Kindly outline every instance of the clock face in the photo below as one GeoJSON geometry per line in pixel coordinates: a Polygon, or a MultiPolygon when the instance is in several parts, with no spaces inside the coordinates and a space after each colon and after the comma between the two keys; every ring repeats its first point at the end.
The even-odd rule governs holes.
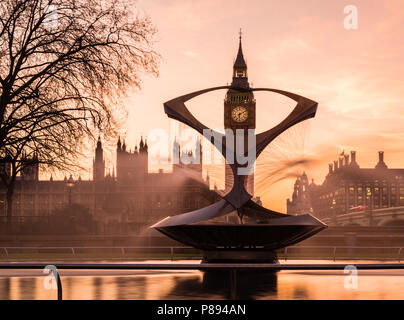
{"type": "Polygon", "coordinates": [[[243,122],[247,120],[248,116],[248,111],[245,107],[239,106],[240,107],[235,107],[232,111],[231,116],[232,114],[232,119],[237,122],[243,122]]]}

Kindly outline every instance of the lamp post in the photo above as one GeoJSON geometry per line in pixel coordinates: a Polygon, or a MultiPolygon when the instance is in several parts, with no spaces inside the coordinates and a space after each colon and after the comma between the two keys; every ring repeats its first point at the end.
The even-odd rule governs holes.
{"type": "Polygon", "coordinates": [[[335,198],[332,199],[332,203],[331,210],[332,208],[333,217],[335,225],[338,225],[337,217],[336,206],[336,202],[335,198]]]}
{"type": "Polygon", "coordinates": [[[71,174],[69,178],[67,181],[66,185],[69,190],[69,202],[68,200],[69,207],[71,205],[72,201],[72,189],[74,186],[74,180],[71,174]]]}
{"type": "Polygon", "coordinates": [[[7,220],[3,220],[5,216],[3,215],[6,214],[5,209],[5,202],[4,200],[0,200],[0,204],[1,218],[0,223],[2,223],[7,220]]]}
{"type": "Polygon", "coordinates": [[[372,218],[373,200],[373,195],[371,189],[372,188],[367,188],[366,193],[366,195],[369,200],[368,213],[369,211],[369,225],[370,227],[373,223],[372,218]]]}

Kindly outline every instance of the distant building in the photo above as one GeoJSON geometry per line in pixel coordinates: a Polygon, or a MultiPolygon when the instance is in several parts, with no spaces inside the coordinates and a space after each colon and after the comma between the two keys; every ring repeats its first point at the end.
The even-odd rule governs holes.
{"type": "MultiPolygon", "coordinates": [[[[209,189],[208,182],[202,175],[202,163],[176,164],[171,172],[148,172],[148,144],[142,138],[139,145],[135,147],[134,151],[127,151],[125,142],[120,139],[117,144],[116,161],[116,177],[114,172],[106,174],[105,169],[105,162],[101,139],[97,142],[93,164],[93,180],[85,181],[80,178],[74,182],[73,187],[69,186],[67,177],[61,181],[55,181],[52,177],[48,180],[39,180],[37,163],[26,167],[16,181],[13,202],[13,217],[18,221],[27,221],[35,217],[42,217],[51,215],[55,209],[61,208],[67,205],[71,195],[71,201],[87,208],[96,220],[107,223],[122,222],[134,222],[140,227],[157,222],[164,217],[194,210],[213,203],[218,195],[214,191],[209,189]]],[[[5,195],[6,191],[3,185],[0,190],[0,216],[6,216],[5,195]]],[[[11,173],[8,164],[2,164],[1,169],[11,173]]],[[[186,153],[192,156],[193,150],[186,153]]],[[[34,159],[26,159],[35,163],[34,159]]]]}
{"type": "MultiPolygon", "coordinates": [[[[127,182],[139,180],[140,176],[148,172],[148,147],[147,142],[143,141],[143,137],[142,136],[139,146],[135,146],[135,150],[133,152],[125,150],[127,149],[125,142],[121,143],[120,138],[117,145],[116,156],[117,179],[121,181],[127,181],[127,182]]],[[[99,158],[99,164],[102,165],[101,158],[99,158]]]]}
{"type": "Polygon", "coordinates": [[[103,154],[103,150],[101,140],[99,137],[97,144],[95,152],[95,156],[93,162],[93,181],[100,181],[104,179],[105,173],[105,162],[103,154]]]}
{"type": "Polygon", "coordinates": [[[329,218],[348,213],[356,208],[364,209],[377,209],[401,206],[404,206],[404,169],[389,169],[384,160],[384,151],[379,152],[379,161],[374,168],[361,168],[356,160],[356,152],[352,150],[351,155],[343,155],[336,161],[329,165],[329,171],[324,181],[321,185],[317,185],[313,182],[308,185],[306,173],[296,180],[292,199],[287,199],[287,213],[293,214],[312,213],[319,218],[329,218]]]}
{"type": "Polygon", "coordinates": [[[292,196],[292,200],[287,199],[287,213],[293,215],[305,213],[311,213],[312,209],[310,196],[308,180],[307,176],[304,171],[300,177],[298,177],[294,185],[294,190],[292,196]]]}

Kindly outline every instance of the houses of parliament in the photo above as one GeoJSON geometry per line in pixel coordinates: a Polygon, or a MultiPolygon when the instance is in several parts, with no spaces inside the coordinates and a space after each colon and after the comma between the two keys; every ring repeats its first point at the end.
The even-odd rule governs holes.
{"type": "MultiPolygon", "coordinates": [[[[153,173],[148,171],[148,144],[142,138],[133,151],[128,151],[124,141],[118,140],[116,148],[116,172],[106,174],[104,152],[100,138],[96,145],[93,163],[93,179],[87,181],[80,179],[73,181],[71,177],[58,181],[52,179],[39,181],[38,166],[31,166],[22,171],[16,182],[13,203],[13,218],[28,222],[31,217],[42,217],[52,215],[55,210],[65,207],[70,203],[78,204],[88,209],[95,220],[105,223],[119,222],[117,223],[134,222],[140,227],[151,224],[166,216],[173,215],[203,207],[215,201],[216,193],[208,188],[209,183],[202,175],[202,164],[191,163],[189,170],[192,170],[192,174],[186,174],[184,169],[187,165],[174,163],[172,171],[168,172],[161,171],[153,173]]],[[[5,216],[5,195],[6,191],[3,186],[0,190],[1,215],[5,216]]],[[[180,152],[179,146],[174,145],[175,152],[180,152]]],[[[189,155],[193,151],[187,151],[189,155]]]]}

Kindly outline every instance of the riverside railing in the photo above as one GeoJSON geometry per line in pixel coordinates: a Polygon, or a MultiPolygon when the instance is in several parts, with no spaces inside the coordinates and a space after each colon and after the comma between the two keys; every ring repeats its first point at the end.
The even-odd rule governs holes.
{"type": "MultiPolygon", "coordinates": [[[[86,257],[95,258],[98,253],[104,256],[101,258],[110,258],[109,254],[114,256],[111,258],[152,259],[168,259],[172,260],[179,259],[200,259],[202,255],[202,251],[191,247],[181,246],[161,247],[153,246],[149,247],[129,246],[116,246],[112,247],[92,246],[52,247],[8,247],[1,247],[0,256],[4,256],[7,258],[18,257],[18,255],[29,254],[37,255],[44,254],[61,254],[68,257],[86,257]]],[[[316,260],[323,259],[336,261],[337,260],[397,260],[399,263],[402,259],[403,247],[362,246],[291,246],[278,251],[279,258],[284,260],[293,259],[305,259],[316,260]]]]}

